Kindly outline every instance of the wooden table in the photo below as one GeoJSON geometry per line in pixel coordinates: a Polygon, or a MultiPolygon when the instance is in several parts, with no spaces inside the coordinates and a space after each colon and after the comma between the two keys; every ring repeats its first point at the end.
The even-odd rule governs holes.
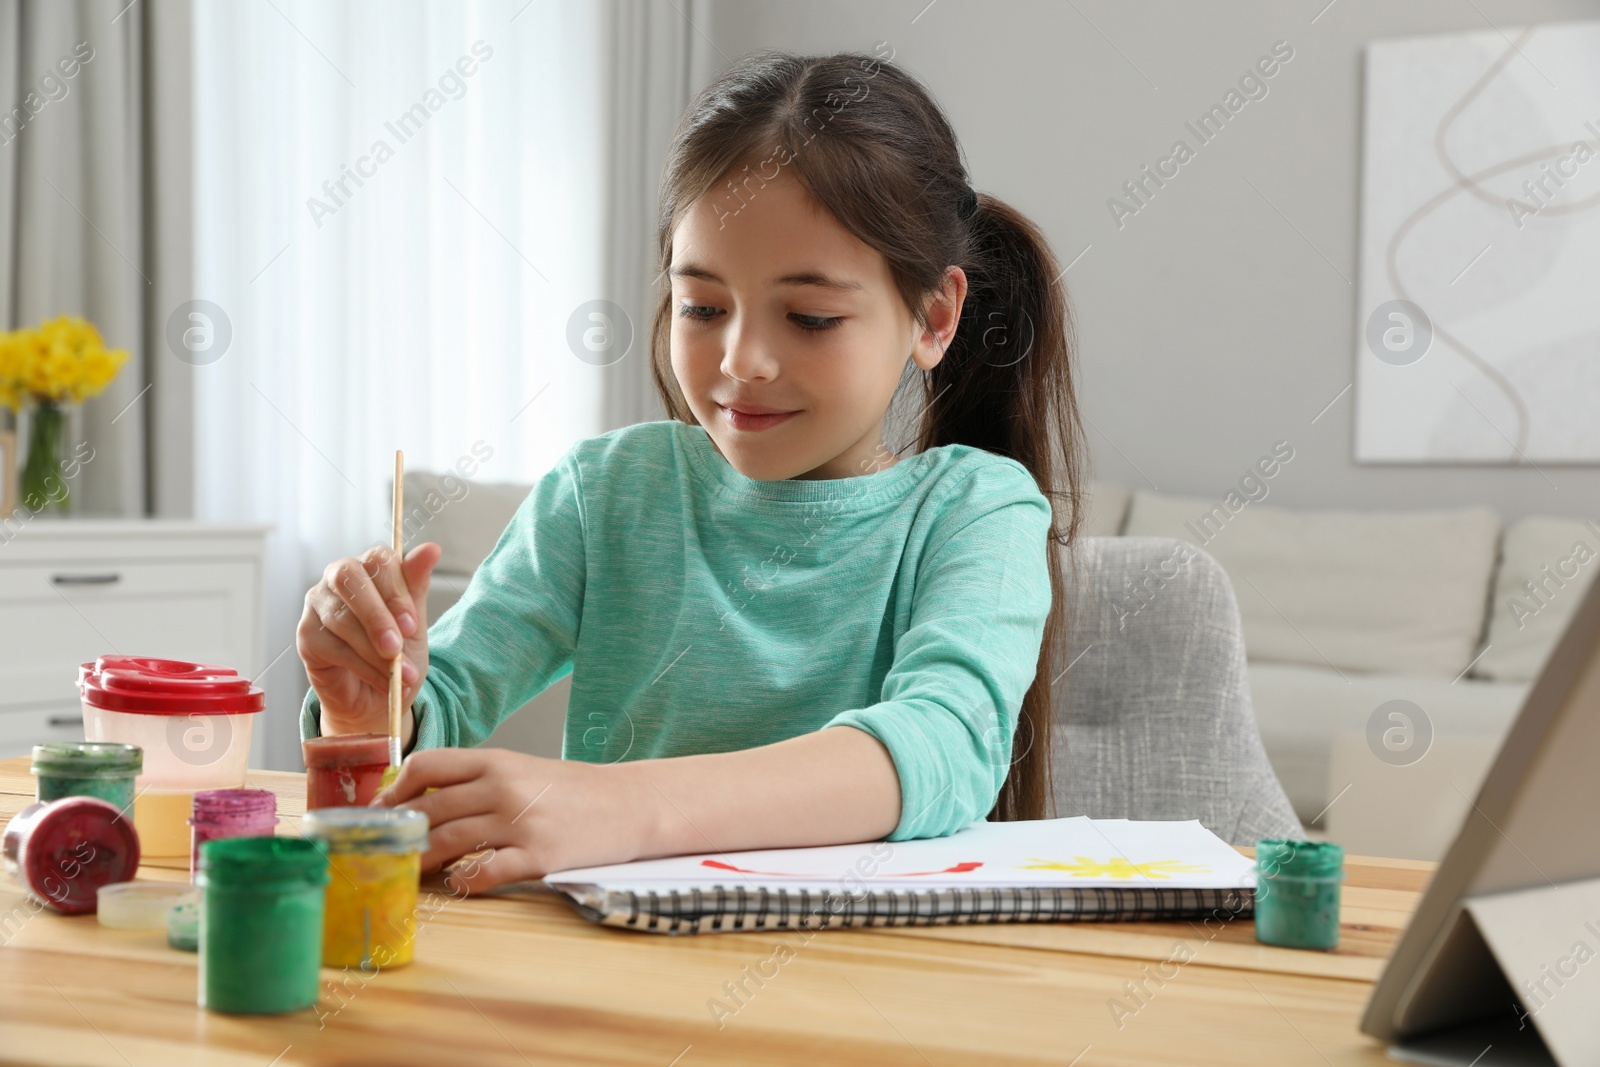
{"type": "MultiPolygon", "coordinates": [[[[319,1008],[279,1017],[226,1017],[196,1008],[197,956],[167,948],[163,933],[103,929],[94,918],[31,913],[18,883],[0,878],[0,1063],[285,1067],[290,1064],[641,1064],[653,1067],[795,1063],[897,1065],[1315,1064],[1388,1063],[1379,1044],[1357,1032],[1356,1020],[1387,954],[1434,866],[1410,860],[1347,859],[1340,947],[1330,954],[1259,946],[1248,919],[1207,930],[1200,923],[1060,924],[662,936],[592,926],[546,890],[455,900],[432,880],[433,907],[419,928],[415,964],[369,977],[326,968],[319,1008]],[[724,984],[742,981],[749,993],[733,1000],[724,984]]],[[[253,771],[250,784],[277,791],[284,833],[297,833],[305,796],[302,776],[253,771]]],[[[34,784],[25,760],[0,760],[0,821],[31,802],[34,784]]],[[[188,872],[145,866],[139,878],[184,879],[188,872]]]]}

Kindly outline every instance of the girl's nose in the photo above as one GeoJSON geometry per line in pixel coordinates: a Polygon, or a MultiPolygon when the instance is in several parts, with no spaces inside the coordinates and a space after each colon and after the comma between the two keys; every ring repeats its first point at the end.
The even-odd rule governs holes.
{"type": "Polygon", "coordinates": [[[760,331],[747,320],[736,328],[727,332],[724,354],[720,369],[725,376],[740,381],[766,381],[775,377],[778,371],[778,364],[771,351],[771,347],[760,331]]]}

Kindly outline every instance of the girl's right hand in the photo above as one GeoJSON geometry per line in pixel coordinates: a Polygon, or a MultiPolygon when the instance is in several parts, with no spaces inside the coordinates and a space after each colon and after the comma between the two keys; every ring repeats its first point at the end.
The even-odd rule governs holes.
{"type": "Polygon", "coordinates": [[[375,546],[358,557],[346,557],[329,563],[321,580],[306,593],[302,618],[297,629],[297,648],[321,705],[323,735],[366,732],[387,733],[389,675],[394,653],[403,647],[402,679],[403,743],[409,746],[413,730],[412,703],[428,668],[426,603],[431,574],[443,551],[437,543],[426,542],[413,548],[402,560],[387,546],[375,546]]]}

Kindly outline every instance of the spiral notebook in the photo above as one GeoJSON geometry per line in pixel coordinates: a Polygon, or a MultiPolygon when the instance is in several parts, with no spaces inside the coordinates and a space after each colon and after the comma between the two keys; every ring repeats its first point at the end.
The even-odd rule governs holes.
{"type": "Polygon", "coordinates": [[[543,880],[586,918],[605,925],[672,934],[865,926],[1070,921],[1134,921],[1247,916],[1254,912],[1254,864],[1196,821],[1175,822],[1075,818],[974,824],[945,838],[684,856],[554,872],[543,880]]]}

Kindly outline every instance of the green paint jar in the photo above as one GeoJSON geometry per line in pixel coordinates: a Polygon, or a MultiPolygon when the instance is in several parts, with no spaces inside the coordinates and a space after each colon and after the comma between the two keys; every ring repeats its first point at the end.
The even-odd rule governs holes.
{"type": "Polygon", "coordinates": [[[1272,838],[1259,840],[1256,852],[1257,883],[1254,909],[1255,937],[1262,943],[1290,948],[1331,949],[1338,944],[1340,924],[1340,888],[1344,850],[1339,844],[1272,838]]]}
{"type": "Polygon", "coordinates": [[[217,839],[202,844],[197,883],[201,890],[198,1005],[214,1011],[233,1014],[279,1014],[315,1006],[319,990],[325,888],[328,878],[328,859],[313,841],[289,837],[264,836],[217,839]]]}
{"type": "Polygon", "coordinates": [[[96,797],[114,805],[124,814],[131,811],[135,795],[135,780],[143,766],[143,750],[135,744],[84,741],[50,743],[33,746],[31,771],[37,776],[36,801],[45,802],[76,795],[96,797]]]}

